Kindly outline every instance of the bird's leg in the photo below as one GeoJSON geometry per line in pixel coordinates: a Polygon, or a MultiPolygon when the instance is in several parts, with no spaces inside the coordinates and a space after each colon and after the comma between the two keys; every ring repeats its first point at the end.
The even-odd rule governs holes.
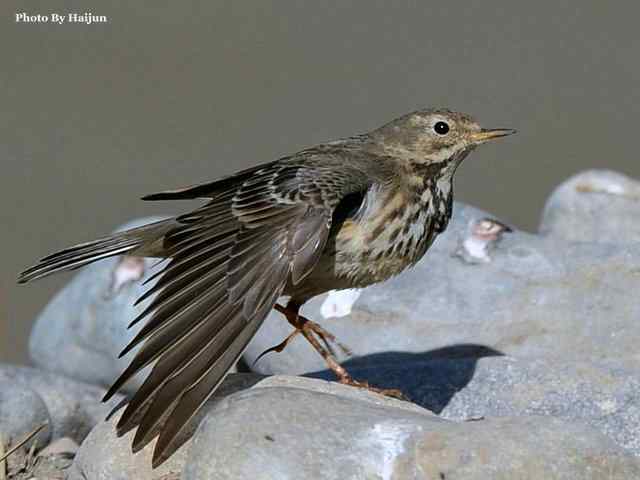
{"type": "Polygon", "coordinates": [[[322,341],[326,349],[334,356],[336,355],[333,345],[334,343],[345,356],[351,356],[352,352],[350,348],[344,344],[338,341],[334,335],[326,330],[317,323],[312,321],[305,317],[298,314],[297,318],[302,330],[306,329],[316,334],[322,341]]]}
{"type": "MultiPolygon", "coordinates": [[[[335,363],[339,365],[335,359],[335,352],[332,343],[337,345],[344,355],[351,356],[352,352],[348,347],[337,340],[335,336],[323,328],[318,324],[298,314],[300,305],[289,302],[286,307],[278,304],[274,305],[274,309],[284,315],[295,329],[292,333],[287,336],[281,343],[270,348],[262,352],[253,362],[254,365],[265,355],[272,352],[282,352],[297,335],[305,331],[309,331],[315,334],[321,339],[324,344],[323,352],[328,352],[333,358],[335,363]]],[[[312,336],[313,341],[318,341],[312,336]]],[[[319,350],[318,351],[324,356],[324,354],[319,350]]]]}
{"type": "Polygon", "coordinates": [[[337,360],[331,347],[329,342],[333,342],[340,346],[341,349],[348,351],[343,345],[337,342],[335,336],[326,331],[316,323],[300,315],[299,312],[301,305],[290,300],[286,307],[276,304],[273,308],[283,314],[295,329],[282,343],[264,352],[258,358],[270,351],[282,351],[292,339],[300,332],[319,354],[323,357],[328,366],[334,373],[337,377],[340,383],[370,390],[374,392],[404,400],[408,400],[398,389],[383,389],[370,386],[367,382],[356,381],[337,360]],[[314,334],[316,334],[323,342],[325,346],[320,343],[314,334]]]}
{"type": "Polygon", "coordinates": [[[285,308],[277,303],[273,308],[283,314],[295,330],[285,341],[278,346],[283,345],[282,349],[294,335],[301,333],[314,348],[325,360],[330,369],[337,375],[339,379],[350,376],[343,367],[338,362],[329,343],[330,340],[335,341],[335,336],[327,332],[316,323],[309,320],[299,314],[300,305],[290,300],[285,308]],[[326,347],[322,346],[314,335],[315,332],[322,340],[326,347]]]}
{"type": "Polygon", "coordinates": [[[344,355],[351,356],[352,354],[351,350],[345,345],[338,341],[334,335],[326,330],[318,324],[298,314],[301,305],[290,301],[285,308],[280,304],[273,305],[275,310],[283,314],[295,329],[282,343],[268,350],[281,352],[291,340],[299,333],[303,333],[304,330],[310,331],[317,335],[322,340],[324,347],[331,355],[335,356],[335,351],[332,344],[337,345],[344,355]]]}

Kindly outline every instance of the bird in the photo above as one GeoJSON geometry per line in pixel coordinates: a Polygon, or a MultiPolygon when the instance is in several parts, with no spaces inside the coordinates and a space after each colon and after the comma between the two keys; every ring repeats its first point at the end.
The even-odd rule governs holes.
{"type": "Polygon", "coordinates": [[[332,348],[337,339],[315,322],[300,315],[300,308],[311,298],[332,290],[361,288],[389,279],[416,264],[451,220],[453,204],[453,175],[465,157],[481,144],[515,133],[514,129],[481,127],[471,116],[446,109],[423,108],[401,116],[369,132],[314,146],[213,181],[141,197],[148,201],[202,199],[204,203],[186,213],[67,248],[46,257],[20,274],[20,284],[58,272],[77,268],[111,256],[158,257],[164,265],[145,282],[152,283],[135,303],[149,301],[129,327],[146,320],[120,356],[138,348],[130,363],[105,394],[105,402],[141,369],[153,365],[143,384],[116,407],[124,409],[115,427],[119,437],[136,428],[131,450],[137,452],[156,438],[152,461],[154,468],[171,456],[179,446],[177,439],[234,365],[272,308],[281,313],[294,328],[290,336],[271,350],[282,351],[293,337],[301,333],[325,360],[340,382],[396,396],[397,391],[386,391],[354,379],[339,363],[332,348]]]}

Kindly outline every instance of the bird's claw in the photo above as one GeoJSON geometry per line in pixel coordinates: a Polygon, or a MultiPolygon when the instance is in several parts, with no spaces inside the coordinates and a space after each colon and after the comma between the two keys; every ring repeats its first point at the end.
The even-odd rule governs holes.
{"type": "Polygon", "coordinates": [[[352,351],[349,347],[338,341],[334,335],[326,330],[318,324],[296,313],[294,314],[280,305],[276,304],[274,308],[287,316],[290,322],[296,329],[290,334],[279,344],[269,348],[262,352],[254,361],[252,365],[254,365],[263,357],[267,354],[273,352],[282,352],[287,346],[298,334],[303,333],[308,335],[315,334],[323,343],[330,354],[335,356],[335,350],[333,346],[335,344],[343,354],[348,357],[352,356],[352,351]]]}
{"type": "Polygon", "coordinates": [[[279,353],[283,351],[293,338],[299,334],[302,330],[296,329],[290,334],[279,344],[269,348],[265,350],[256,358],[252,364],[254,367],[260,359],[264,356],[271,352],[275,352],[279,353]]]}
{"type": "Polygon", "coordinates": [[[368,382],[364,381],[360,381],[356,380],[349,376],[339,378],[339,383],[363,389],[389,397],[395,398],[401,400],[410,402],[411,400],[403,392],[398,389],[387,389],[371,386],[368,382]]]}

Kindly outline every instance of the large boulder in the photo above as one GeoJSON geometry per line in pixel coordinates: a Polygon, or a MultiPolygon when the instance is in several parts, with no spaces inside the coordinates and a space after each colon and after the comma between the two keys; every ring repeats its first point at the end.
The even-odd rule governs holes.
{"type": "Polygon", "coordinates": [[[636,478],[640,474],[640,461],[618,447],[601,434],[585,426],[549,417],[508,417],[461,423],[443,420],[426,410],[418,409],[406,403],[335,384],[287,377],[273,377],[248,390],[228,397],[211,410],[194,436],[182,476],[182,480],[256,478],[336,479],[347,478],[416,479],[520,479],[607,480],[636,478]]]}
{"type": "Polygon", "coordinates": [[[343,478],[424,479],[552,479],[610,480],[636,478],[640,473],[640,460],[596,430],[578,422],[571,422],[548,416],[524,415],[455,421],[443,419],[417,405],[331,382],[298,377],[276,376],[265,379],[255,375],[231,374],[222,388],[204,407],[199,419],[192,424],[176,454],[156,470],[151,469],[152,443],[135,455],[131,453],[132,432],[121,438],[116,438],[113,420],[97,426],[81,446],[67,477],[71,480],[181,479],[185,480],[253,478],[339,479],[343,478]]]}
{"type": "MultiPolygon", "coordinates": [[[[375,386],[400,389],[413,402],[445,418],[458,421],[480,418],[532,415],[551,416],[576,424],[584,424],[598,430],[619,445],[640,457],[640,376],[635,369],[625,368],[615,361],[603,363],[581,361],[562,363],[549,362],[542,359],[521,359],[497,355],[495,351],[472,345],[458,345],[423,354],[395,352],[366,356],[343,364],[356,379],[365,379],[375,386]]],[[[331,379],[333,375],[327,370],[310,374],[315,378],[331,379]]]]}

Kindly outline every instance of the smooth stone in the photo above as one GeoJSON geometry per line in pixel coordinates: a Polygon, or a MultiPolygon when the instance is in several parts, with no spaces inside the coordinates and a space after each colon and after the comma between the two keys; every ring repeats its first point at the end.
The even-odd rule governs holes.
{"type": "Polygon", "coordinates": [[[38,452],[38,456],[42,457],[47,456],[64,455],[66,454],[74,456],[77,452],[80,446],[71,438],[67,437],[63,437],[56,440],[52,442],[46,447],[42,450],[38,452]]]}
{"type": "Polygon", "coordinates": [[[640,182],[623,174],[608,170],[588,170],[571,177],[553,191],[545,205],[540,226],[540,232],[558,239],[579,242],[587,241],[607,243],[627,244],[640,242],[640,182]]]}
{"type": "Polygon", "coordinates": [[[182,476],[182,480],[255,478],[338,479],[348,478],[415,479],[528,479],[628,479],[640,475],[640,461],[614,444],[600,433],[588,427],[545,417],[510,417],[461,423],[444,420],[425,410],[403,402],[333,383],[283,377],[273,377],[247,390],[231,395],[213,406],[194,435],[182,476]]]}
{"type": "Polygon", "coordinates": [[[131,444],[135,434],[135,430],[128,433],[121,437],[116,437],[115,426],[120,415],[115,415],[111,421],[98,424],[90,433],[81,445],[69,470],[67,480],[154,480],[166,475],[178,473],[182,470],[186,459],[186,452],[187,446],[183,446],[168,460],[156,469],[152,469],[152,446],[155,445],[155,440],[146,448],[134,455],[131,450],[131,444]]]}
{"type": "Polygon", "coordinates": [[[69,473],[68,480],[155,480],[167,475],[167,479],[177,479],[182,471],[191,442],[191,437],[205,415],[225,396],[250,387],[265,377],[254,374],[229,374],[213,397],[207,402],[177,440],[181,447],[165,462],[156,469],[152,469],[152,454],[155,440],[134,455],[131,447],[135,430],[117,438],[115,427],[122,412],[116,413],[111,419],[98,424],[81,444],[69,473]]]}
{"type": "MultiPolygon", "coordinates": [[[[429,354],[393,353],[371,355],[343,364],[355,378],[366,381],[377,387],[400,389],[412,401],[444,418],[458,421],[486,417],[537,415],[557,417],[568,422],[588,425],[604,434],[617,444],[640,457],[640,375],[637,368],[631,370],[614,361],[601,364],[583,361],[579,362],[553,363],[540,359],[523,359],[501,356],[496,352],[481,346],[462,345],[455,348],[444,348],[429,354]]],[[[333,374],[327,370],[311,374],[314,378],[333,379],[333,374]]]]}
{"type": "MultiPolygon", "coordinates": [[[[36,435],[35,442],[40,446],[46,445],[51,437],[51,420],[46,405],[36,392],[7,378],[0,378],[0,436],[5,445],[13,445],[21,441],[29,434],[42,425],[48,425],[36,435]]],[[[27,449],[34,441],[30,440],[27,445],[27,449]]]]}
{"type": "MultiPolygon", "coordinates": [[[[38,419],[44,419],[49,423],[47,440],[53,440],[68,437],[77,442],[81,442],[96,424],[102,422],[108,413],[122,397],[117,395],[105,405],[101,400],[106,390],[96,386],[82,383],[52,373],[29,367],[0,364],[0,380],[7,388],[0,388],[0,395],[16,390],[29,392],[28,397],[36,398],[35,402],[39,407],[30,406],[26,400],[24,405],[19,405],[19,411],[15,414],[27,415],[31,412],[38,412],[41,406],[45,411],[44,415],[38,414],[38,419]]],[[[44,441],[40,446],[47,445],[44,441]]],[[[32,429],[39,425],[33,425],[32,429]]]]}
{"type": "MultiPolygon", "coordinates": [[[[416,445],[416,470],[422,478],[468,480],[537,480],[542,479],[555,480],[609,480],[637,478],[640,474],[640,460],[620,450],[599,433],[578,423],[569,423],[549,417],[524,416],[496,418],[457,424],[452,428],[425,433],[416,445]]],[[[412,472],[407,471],[408,475],[399,478],[412,478],[412,472]]]]}

